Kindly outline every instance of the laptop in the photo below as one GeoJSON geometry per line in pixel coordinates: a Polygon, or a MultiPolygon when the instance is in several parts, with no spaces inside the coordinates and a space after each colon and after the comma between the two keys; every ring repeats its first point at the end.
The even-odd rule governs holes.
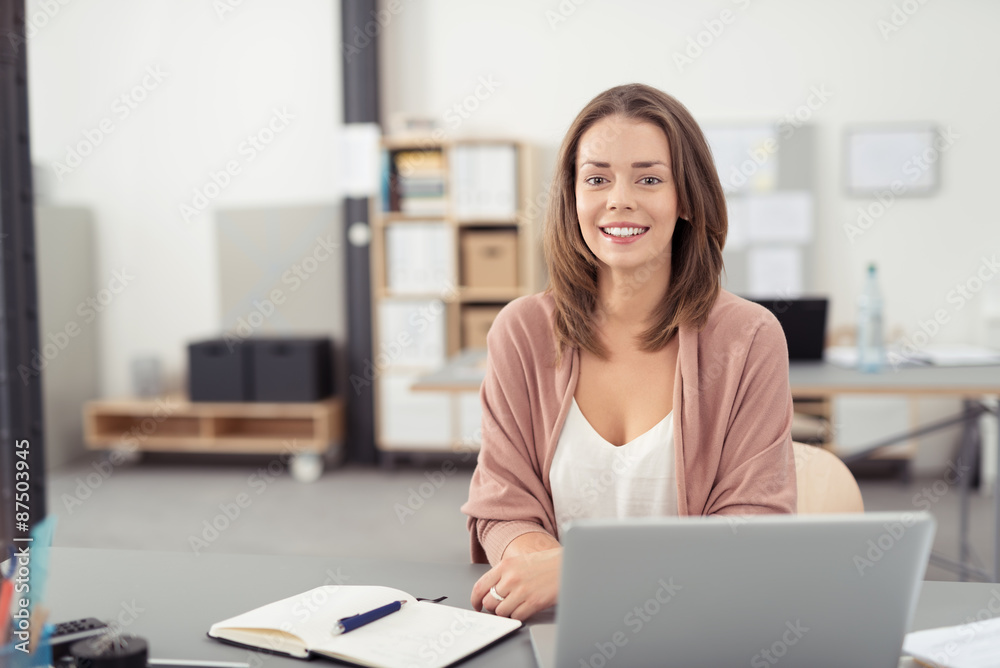
{"type": "Polygon", "coordinates": [[[825,344],[828,298],[779,298],[769,299],[753,298],[749,300],[766,307],[775,315],[785,334],[789,356],[789,360],[822,360],[825,344]]]}
{"type": "Polygon", "coordinates": [[[896,668],[929,558],[936,524],[927,512],[812,515],[778,515],[741,518],[705,517],[585,520],[572,523],[563,537],[564,554],[555,624],[534,624],[529,631],[540,668],[683,667],[819,668],[834,667],[896,668]]]}

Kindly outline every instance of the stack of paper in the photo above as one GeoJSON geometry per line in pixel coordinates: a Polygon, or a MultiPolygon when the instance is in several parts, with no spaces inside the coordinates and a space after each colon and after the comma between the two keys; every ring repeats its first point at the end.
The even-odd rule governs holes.
{"type": "Polygon", "coordinates": [[[938,366],[974,366],[1000,364],[1000,351],[983,347],[963,344],[949,345],[929,345],[919,352],[929,363],[938,366]]]}
{"type": "Polygon", "coordinates": [[[1000,653],[1000,618],[994,618],[983,621],[978,621],[956,626],[931,629],[906,634],[903,645],[903,652],[917,660],[921,664],[937,668],[989,668],[997,666],[1000,653]]]}
{"type": "MultiPolygon", "coordinates": [[[[887,349],[887,364],[893,368],[915,366],[980,366],[1000,364],[1000,351],[978,346],[959,344],[950,345],[942,344],[932,344],[918,350],[897,346],[887,349]]],[[[824,349],[824,360],[830,363],[847,368],[856,368],[858,364],[858,352],[856,346],[834,346],[824,349]]]]}

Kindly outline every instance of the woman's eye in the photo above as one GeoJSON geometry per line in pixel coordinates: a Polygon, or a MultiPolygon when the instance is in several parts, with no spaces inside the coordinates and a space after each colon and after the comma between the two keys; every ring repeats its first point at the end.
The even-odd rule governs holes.
{"type": "Polygon", "coordinates": [[[605,177],[596,176],[586,179],[586,183],[596,186],[601,185],[607,180],[603,178],[605,177]]]}
{"type": "Polygon", "coordinates": [[[640,181],[645,185],[655,185],[662,182],[659,178],[655,177],[645,177],[640,181]]]}

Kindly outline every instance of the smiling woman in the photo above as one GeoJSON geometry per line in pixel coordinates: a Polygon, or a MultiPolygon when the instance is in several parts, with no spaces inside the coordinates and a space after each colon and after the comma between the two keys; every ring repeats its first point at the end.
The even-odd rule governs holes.
{"type": "Polygon", "coordinates": [[[472,589],[472,605],[523,620],[556,602],[562,554],[558,536],[574,519],[685,515],[735,515],[795,512],[796,483],[790,431],[792,412],[786,344],[782,330],[770,311],[721,289],[722,253],[727,227],[724,195],[706,140],[688,110],[671,96],[645,85],[631,84],[606,90],[589,103],[572,123],[559,155],[545,230],[545,252],[551,286],[543,293],[515,300],[498,315],[488,335],[487,374],[482,388],[483,420],[481,452],[463,512],[469,516],[473,560],[494,565],[472,589]]]}

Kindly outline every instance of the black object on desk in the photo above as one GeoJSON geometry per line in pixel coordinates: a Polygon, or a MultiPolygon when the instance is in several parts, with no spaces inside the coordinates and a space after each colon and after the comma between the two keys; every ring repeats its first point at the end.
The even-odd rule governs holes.
{"type": "Polygon", "coordinates": [[[756,299],[751,300],[769,309],[776,317],[784,331],[790,360],[822,360],[825,344],[828,298],[817,297],[815,298],[790,298],[756,299]]]}
{"type": "Polygon", "coordinates": [[[79,641],[71,646],[70,653],[75,659],[77,668],[146,668],[148,653],[148,645],[144,639],[137,637],[118,637],[101,636],[79,641]]]}

